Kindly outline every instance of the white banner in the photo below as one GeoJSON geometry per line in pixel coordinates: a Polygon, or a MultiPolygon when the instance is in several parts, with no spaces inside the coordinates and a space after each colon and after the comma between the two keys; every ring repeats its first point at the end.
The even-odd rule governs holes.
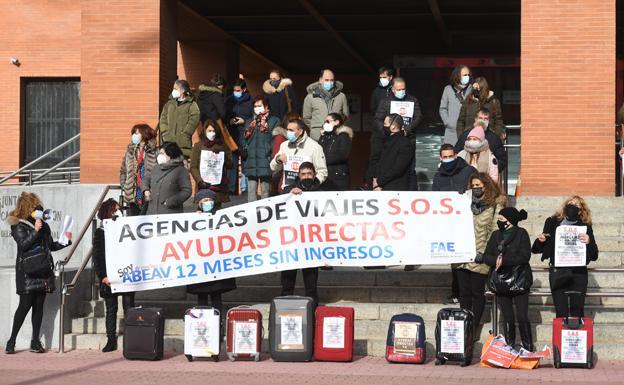
{"type": "Polygon", "coordinates": [[[288,194],[219,210],[215,215],[196,213],[127,217],[104,221],[107,269],[113,292],[128,292],[176,286],[279,271],[328,265],[337,266],[363,266],[437,264],[459,263],[473,261],[475,254],[475,243],[469,195],[452,192],[381,192],[351,191],[346,194],[342,192],[312,192],[299,195],[288,194]]]}

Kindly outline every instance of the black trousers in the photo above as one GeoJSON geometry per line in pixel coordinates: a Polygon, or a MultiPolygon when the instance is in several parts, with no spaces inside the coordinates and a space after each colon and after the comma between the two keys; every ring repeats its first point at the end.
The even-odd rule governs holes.
{"type": "Polygon", "coordinates": [[[451,290],[451,294],[453,298],[459,298],[459,286],[457,276],[457,269],[453,268],[451,268],[452,275],[451,290]]]}
{"type": "Polygon", "coordinates": [[[106,309],[106,314],[105,321],[106,331],[107,337],[116,337],[117,333],[117,323],[118,301],[118,297],[122,295],[122,305],[125,317],[128,309],[135,306],[134,303],[135,295],[134,291],[129,293],[113,294],[104,298],[106,309]]]}
{"type": "Polygon", "coordinates": [[[477,273],[464,269],[455,269],[456,271],[459,289],[459,300],[461,308],[473,311],[475,330],[477,330],[480,324],[485,305],[485,286],[487,275],[477,273]]]}
{"type": "Polygon", "coordinates": [[[528,292],[520,295],[512,296],[497,295],[497,301],[505,322],[508,323],[515,323],[516,321],[520,324],[529,322],[528,315],[529,295],[528,292]],[[516,311],[514,316],[514,303],[515,304],[516,311]]]}
{"type": "MultiPolygon", "coordinates": [[[[318,306],[319,299],[317,287],[318,275],[318,268],[308,268],[304,269],[301,269],[302,271],[306,296],[311,297],[314,301],[314,306],[318,306]]],[[[282,296],[293,295],[296,281],[297,271],[299,270],[290,270],[286,271],[282,271],[281,276],[282,296]]]]}
{"type": "Polygon", "coordinates": [[[564,317],[569,316],[580,317],[584,317],[584,306],[588,283],[588,273],[586,267],[575,267],[571,268],[558,268],[559,272],[569,269],[563,280],[557,279],[558,273],[554,272],[552,267],[550,270],[549,277],[551,290],[556,313],[556,317],[564,317]],[[579,295],[572,295],[568,298],[566,291],[576,291],[582,293],[579,295]]]}
{"type": "Polygon", "coordinates": [[[45,292],[35,292],[37,293],[21,294],[20,297],[19,303],[14,315],[13,325],[10,340],[15,341],[18,333],[30,309],[32,308],[31,320],[32,322],[32,340],[39,340],[39,336],[42,323],[43,311],[46,294],[45,292]]]}
{"type": "Polygon", "coordinates": [[[222,298],[221,292],[215,292],[211,293],[205,292],[207,293],[198,293],[198,305],[207,307],[210,303],[210,306],[217,309],[221,314],[223,309],[222,298]],[[210,297],[210,301],[209,300],[210,297]]]}

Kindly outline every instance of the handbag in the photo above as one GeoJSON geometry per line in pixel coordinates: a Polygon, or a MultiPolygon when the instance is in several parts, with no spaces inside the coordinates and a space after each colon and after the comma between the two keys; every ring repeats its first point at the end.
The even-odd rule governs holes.
{"type": "Polygon", "coordinates": [[[21,261],[22,271],[28,275],[33,277],[40,276],[47,276],[53,269],[49,253],[45,249],[38,245],[37,245],[22,256],[21,261]]]}
{"type": "Polygon", "coordinates": [[[490,290],[498,295],[516,295],[523,294],[531,288],[533,281],[532,271],[529,264],[522,264],[524,265],[502,266],[497,270],[492,270],[488,278],[488,287],[490,290]]]}

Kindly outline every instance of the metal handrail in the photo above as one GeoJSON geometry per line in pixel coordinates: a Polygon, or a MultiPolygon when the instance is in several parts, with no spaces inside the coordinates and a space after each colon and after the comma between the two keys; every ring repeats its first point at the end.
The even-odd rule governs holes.
{"type": "Polygon", "coordinates": [[[37,181],[67,163],[80,156],[80,151],[77,151],[77,152],[43,172],[43,173],[34,178],[32,178],[27,182],[24,183],[26,184],[32,185],[32,183],[37,181]]]}
{"type": "MultiPolygon", "coordinates": [[[[68,167],[59,167],[56,172],[68,172],[79,171],[81,167],[77,166],[70,166],[68,167]]],[[[32,169],[28,171],[30,172],[37,173],[45,171],[49,169],[32,169]]],[[[0,171],[0,175],[7,175],[13,173],[13,171],[0,171]]],[[[27,176],[27,174],[25,173],[20,173],[13,176],[16,177],[27,176]]]]}
{"type": "Polygon", "coordinates": [[[11,179],[16,175],[28,169],[35,164],[48,157],[57,151],[67,146],[73,142],[80,137],[80,132],[78,134],[57,146],[19,169],[10,173],[9,175],[1,179],[0,180],[0,184],[4,183],[7,180],[11,179]]]}
{"type": "Polygon", "coordinates": [[[112,189],[120,189],[119,185],[107,185],[99,197],[94,207],[91,211],[87,221],[83,226],[75,239],[67,256],[62,260],[58,261],[56,267],[59,272],[61,290],[60,291],[59,327],[59,353],[65,353],[64,338],[64,320],[66,296],[70,294],[70,292],[76,285],[87,264],[91,259],[92,249],[85,255],[80,267],[69,284],[65,284],[65,267],[71,260],[88,229],[93,227],[96,221],[95,218],[100,206],[108,194],[112,189]]]}

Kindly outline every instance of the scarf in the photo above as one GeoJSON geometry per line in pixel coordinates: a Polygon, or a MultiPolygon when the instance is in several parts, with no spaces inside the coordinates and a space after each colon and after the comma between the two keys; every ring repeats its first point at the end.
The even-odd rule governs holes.
{"type": "Polygon", "coordinates": [[[203,140],[203,145],[208,148],[209,148],[213,147],[216,143],[216,141],[210,141],[209,139],[205,138],[203,140]]]}
{"type": "Polygon", "coordinates": [[[255,119],[249,124],[245,130],[244,135],[245,138],[249,140],[257,126],[261,133],[266,133],[269,129],[268,120],[267,122],[269,116],[267,112],[260,115],[257,115],[255,119]]]}
{"type": "Polygon", "coordinates": [[[145,148],[140,148],[140,146],[137,146],[135,152],[135,156],[137,160],[136,164],[137,168],[136,169],[137,181],[135,191],[135,201],[140,207],[142,204],[143,192],[140,186],[143,179],[145,175],[145,163],[144,165],[145,148]]]}
{"type": "Polygon", "coordinates": [[[476,198],[473,194],[472,198],[471,209],[473,215],[478,215],[480,214],[488,208],[487,204],[480,198],[476,198]]]}

